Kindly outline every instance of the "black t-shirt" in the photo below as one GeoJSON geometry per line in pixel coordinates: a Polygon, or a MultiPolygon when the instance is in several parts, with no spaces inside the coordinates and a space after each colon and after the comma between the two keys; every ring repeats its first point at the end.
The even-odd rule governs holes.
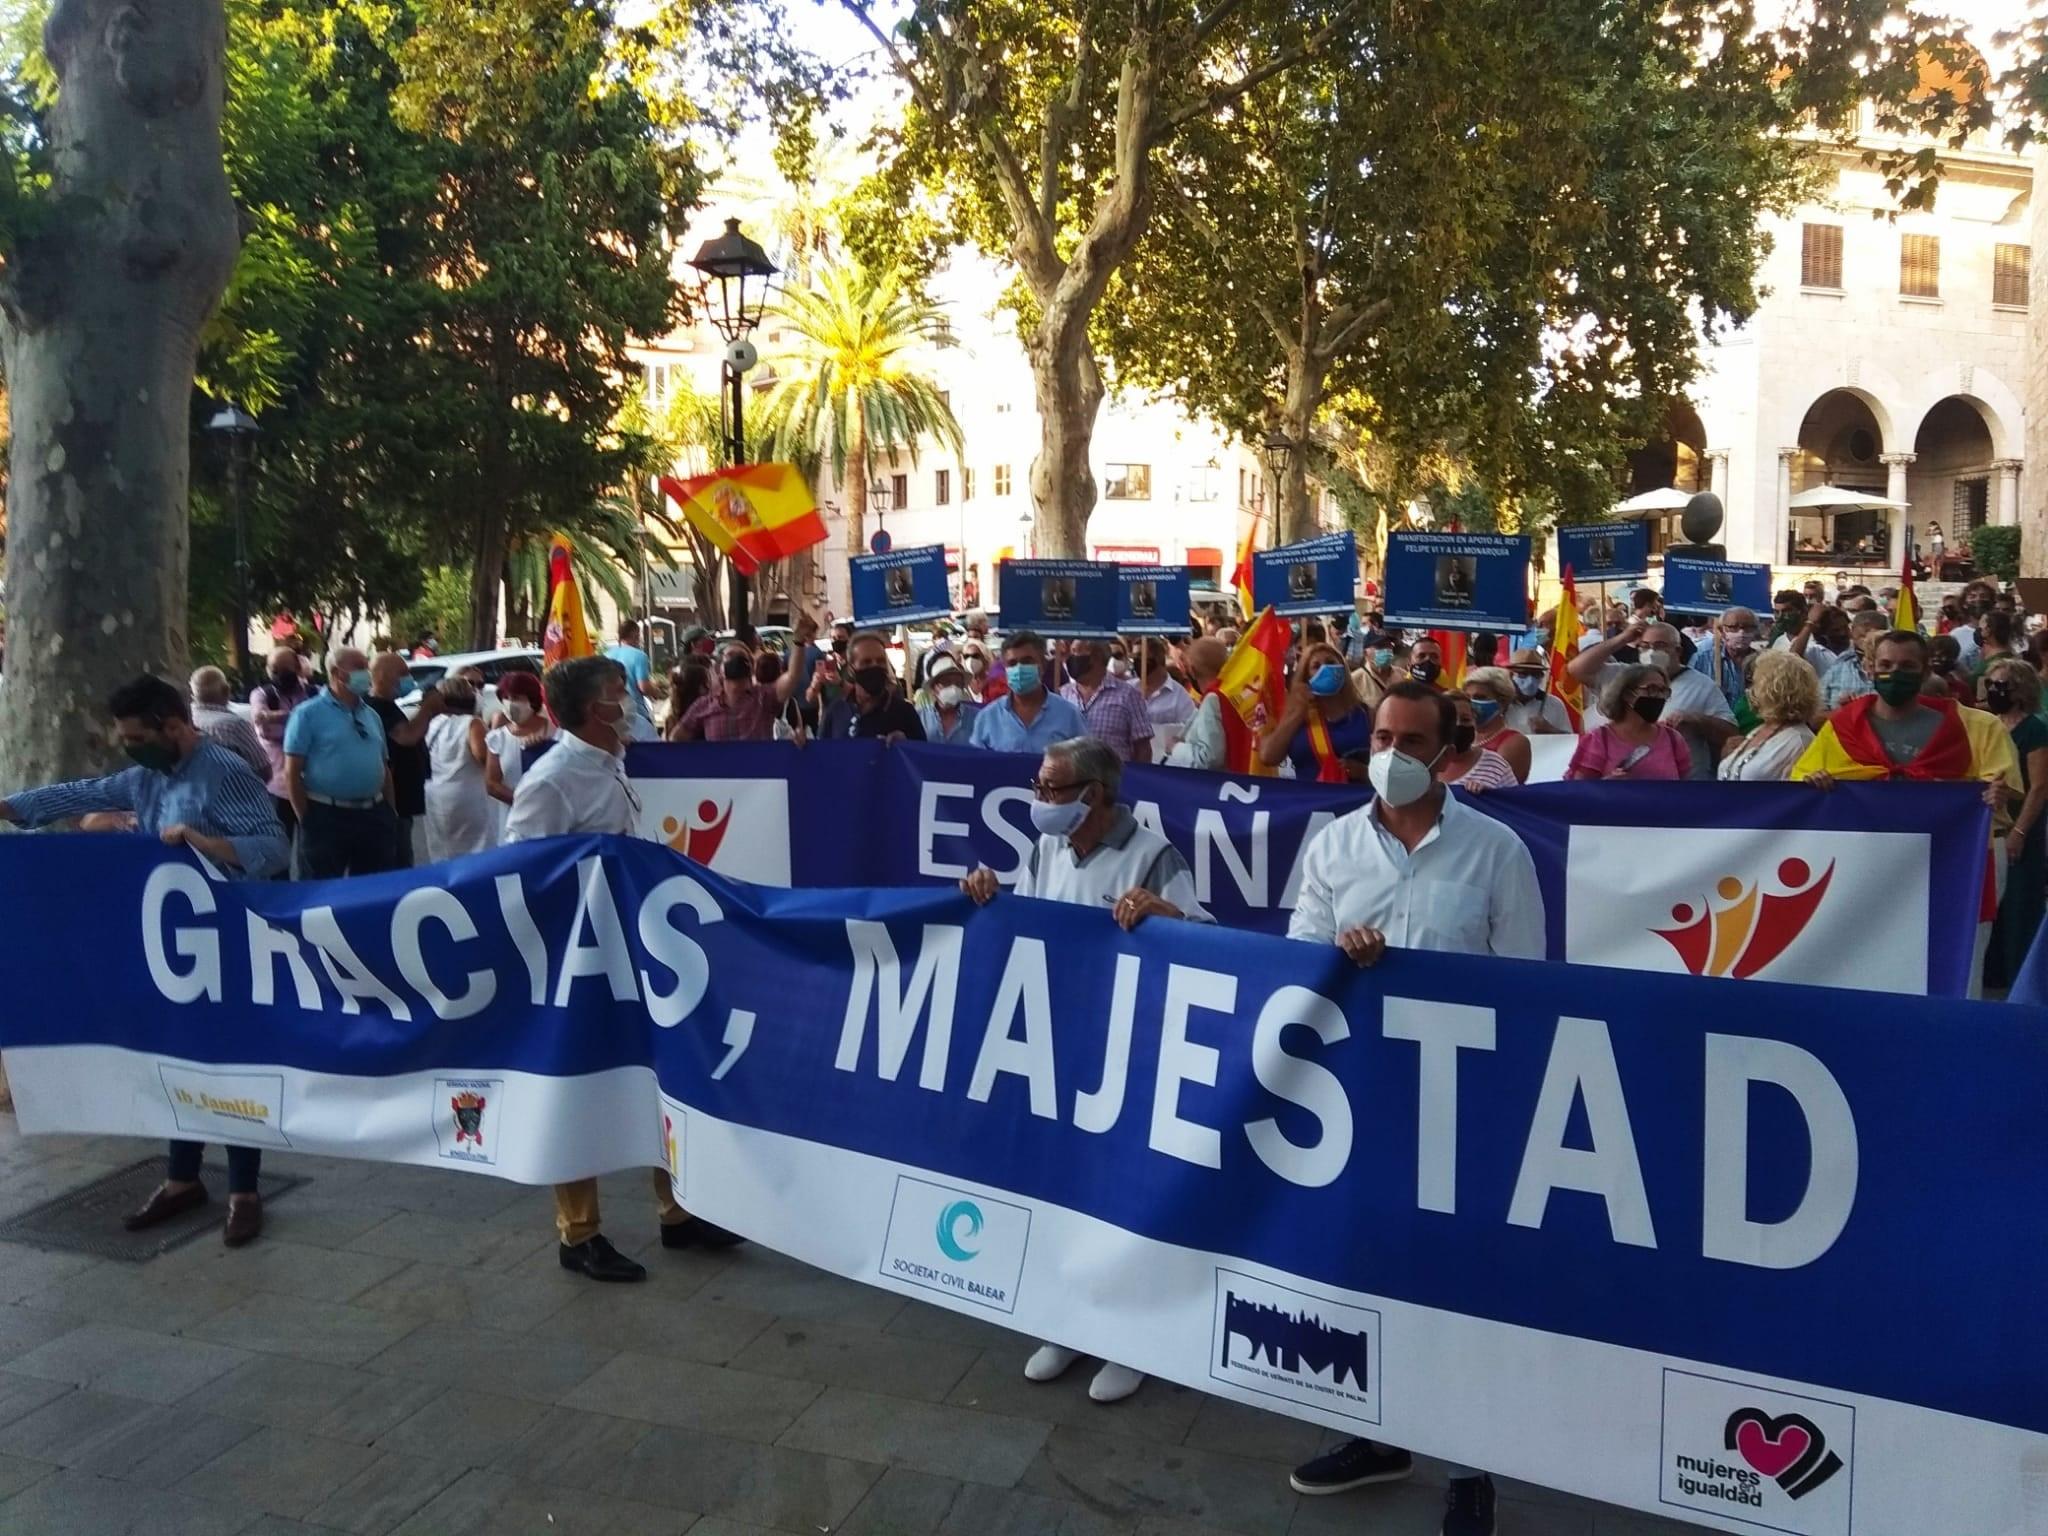
{"type": "Polygon", "coordinates": [[[409,746],[399,745],[392,733],[399,727],[408,724],[407,718],[396,701],[372,697],[367,702],[378,715],[385,731],[389,762],[392,774],[396,813],[401,817],[416,817],[425,815],[424,791],[428,776],[428,760],[424,742],[409,746]]]}
{"type": "Polygon", "coordinates": [[[850,739],[878,739],[899,733],[908,739],[922,741],[927,739],[922,723],[915,708],[898,693],[893,693],[880,708],[868,713],[860,713],[850,694],[837,701],[825,711],[820,737],[827,740],[850,739]]]}

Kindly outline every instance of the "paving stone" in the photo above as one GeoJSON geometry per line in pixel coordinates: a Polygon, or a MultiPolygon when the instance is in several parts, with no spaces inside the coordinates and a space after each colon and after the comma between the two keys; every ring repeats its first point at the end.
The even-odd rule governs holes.
{"type": "Polygon", "coordinates": [[[6,1500],[37,1481],[51,1474],[54,1470],[52,1464],[21,1457],[0,1454],[0,1501],[6,1500]]]}
{"type": "Polygon", "coordinates": [[[81,1319],[71,1316],[60,1316],[19,1306],[0,1307],[0,1363],[15,1360],[46,1344],[63,1337],[80,1326],[81,1319]]]}
{"type": "Polygon", "coordinates": [[[200,1321],[188,1330],[187,1337],[213,1341],[253,1352],[290,1355],[331,1364],[357,1365],[381,1354],[420,1326],[419,1320],[341,1304],[267,1293],[256,1293],[224,1311],[200,1321]]]}
{"type": "MultiPolygon", "coordinates": [[[[548,1408],[532,1427],[494,1460],[493,1468],[550,1485],[618,1492],[617,1480],[619,1466],[652,1431],[648,1422],[562,1407],[548,1408]]],[[[658,1496],[649,1502],[669,1503],[658,1496]]]]}
{"type": "Polygon", "coordinates": [[[1138,1518],[1135,1514],[1113,1515],[1100,1513],[1077,1503],[1040,1494],[969,1484],[964,1486],[939,1528],[937,1536],[1135,1536],[1138,1518]]]}
{"type": "Polygon", "coordinates": [[[680,1536],[696,1519],[694,1514],[620,1498],[526,1481],[501,1472],[474,1469],[399,1526],[392,1536],[680,1536]]]}
{"type": "Polygon", "coordinates": [[[75,1389],[70,1384],[18,1375],[0,1368],[0,1425],[8,1424],[75,1389]]]}
{"type": "Polygon", "coordinates": [[[821,1388],[813,1381],[787,1380],[756,1373],[624,1353],[612,1359],[562,1400],[566,1406],[687,1428],[699,1428],[741,1439],[773,1442],[819,1394],[821,1388]]]}
{"type": "Polygon", "coordinates": [[[714,1365],[728,1364],[775,1321],[771,1313],[695,1298],[677,1299],[653,1285],[599,1286],[578,1278],[569,1302],[538,1329],[546,1336],[601,1347],[714,1365]]]}
{"type": "Polygon", "coordinates": [[[12,1242],[0,1242],[0,1303],[13,1303],[67,1277],[92,1268],[101,1262],[87,1255],[47,1251],[12,1242]]]}
{"type": "Polygon", "coordinates": [[[787,1536],[787,1534],[769,1527],[717,1517],[705,1517],[688,1527],[688,1536],[787,1536]]]}
{"type": "Polygon", "coordinates": [[[87,1453],[64,1459],[96,1475],[165,1489],[257,1432],[254,1424],[196,1410],[182,1403],[168,1407],[153,1407],[109,1433],[93,1436],[87,1453]]]}
{"type": "Polygon", "coordinates": [[[590,1346],[541,1334],[518,1335],[451,1324],[429,1323],[419,1326],[367,1365],[374,1372],[554,1403],[596,1372],[617,1350],[590,1346]]]}
{"type": "MultiPolygon", "coordinates": [[[[57,1197],[99,1180],[114,1170],[118,1164],[75,1157],[57,1157],[29,1154],[0,1168],[0,1220],[15,1218],[57,1197]]],[[[91,1262],[89,1255],[66,1255],[72,1257],[91,1262]]]]}
{"type": "Polygon", "coordinates": [[[246,1422],[283,1427],[366,1445],[378,1440],[444,1394],[444,1385],[383,1376],[359,1370],[291,1357],[258,1356],[193,1395],[184,1405],[246,1422]]]}
{"type": "Polygon", "coordinates": [[[939,1528],[963,1487],[958,1481],[904,1467],[890,1467],[837,1530],[836,1536],[932,1536],[939,1528]]]}
{"type": "Polygon", "coordinates": [[[984,1353],[945,1398],[948,1404],[994,1413],[1175,1444],[1183,1443],[1205,1400],[1202,1394],[1166,1381],[1150,1379],[1133,1396],[1112,1405],[1098,1404],[1088,1397],[1088,1386],[1099,1365],[1093,1359],[1083,1359],[1057,1380],[1039,1384],[1024,1378],[1023,1365],[1034,1345],[1014,1347],[984,1353]]]}
{"type": "Polygon", "coordinates": [[[882,1467],[841,1457],[749,1443],[689,1430],[662,1427],[652,1430],[613,1472],[618,1491],[629,1497],[795,1532],[835,1531],[883,1472],[882,1467]]]}
{"type": "Polygon", "coordinates": [[[536,1327],[571,1304],[575,1293],[531,1279],[481,1270],[451,1269],[428,1263],[413,1263],[353,1299],[356,1306],[397,1315],[520,1332],[536,1327]]]}
{"type": "Polygon", "coordinates": [[[978,1357],[970,1347],[891,1337],[877,1332],[799,1318],[783,1318],[768,1326],[731,1363],[735,1368],[828,1385],[850,1386],[887,1395],[937,1402],[944,1399],[978,1357]]]}
{"type": "Polygon", "coordinates": [[[523,1230],[488,1225],[480,1221],[402,1210],[361,1234],[347,1245],[355,1252],[414,1262],[426,1262],[446,1268],[502,1270],[533,1257],[550,1237],[549,1229],[523,1230]]]}
{"type": "Polygon", "coordinates": [[[701,1299],[767,1312],[776,1317],[794,1316],[880,1331],[905,1307],[904,1297],[837,1276],[751,1245],[735,1252],[740,1255],[697,1293],[701,1299]]]}
{"type": "Polygon", "coordinates": [[[920,1301],[906,1299],[903,1308],[884,1328],[885,1334],[943,1344],[968,1346],[980,1350],[1020,1349],[1026,1357],[1039,1341],[982,1316],[956,1312],[920,1301]]]}
{"type": "Polygon", "coordinates": [[[255,1524],[248,1526],[237,1532],[235,1536],[333,1536],[332,1528],[302,1522],[275,1515],[266,1514],[259,1517],[255,1524]]]}
{"type": "Polygon", "coordinates": [[[374,1172],[359,1185],[365,1199],[376,1204],[461,1221],[483,1223],[506,1207],[526,1200],[526,1191],[520,1186],[498,1178],[395,1165],[377,1165],[374,1172]]]}
{"type": "Polygon", "coordinates": [[[381,1536],[431,1501],[470,1469],[440,1460],[384,1453],[315,1507],[307,1518],[314,1524],[361,1536],[381,1536]]]}
{"type": "Polygon", "coordinates": [[[253,1511],[66,1469],[39,1480],[0,1506],[0,1536],[100,1536],[106,1532],[125,1536],[236,1536],[251,1524],[253,1511]]]}
{"type": "Polygon", "coordinates": [[[159,1335],[110,1324],[94,1323],[81,1326],[9,1363],[9,1371],[159,1403],[175,1402],[245,1361],[245,1352],[216,1343],[159,1335]]]}
{"type": "Polygon", "coordinates": [[[1047,1424],[952,1407],[919,1403],[841,1388],[828,1388],[779,1441],[781,1445],[891,1465],[904,1465],[946,1476],[1007,1487],[1015,1484],[1047,1441],[1047,1424]]]}
{"type": "Polygon", "coordinates": [[[1075,1501],[1092,1508],[1191,1519],[1258,1536],[1286,1529],[1297,1499],[1273,1464],[1062,1426],[1053,1430],[1041,1454],[1020,1477],[1021,1488],[1075,1501]]]}
{"type": "Polygon", "coordinates": [[[1593,1536],[1696,1536],[1701,1527],[1686,1523],[1610,1506],[1601,1506],[1593,1515],[1593,1536]]]}
{"type": "Polygon", "coordinates": [[[276,1240],[267,1230],[263,1241],[241,1250],[228,1250],[216,1244],[193,1245],[199,1257],[187,1271],[197,1280],[220,1279],[244,1285],[249,1290],[333,1303],[346,1302],[405,1268],[404,1261],[371,1254],[276,1240]]]}
{"type": "Polygon", "coordinates": [[[1272,1461],[1290,1469],[1320,1453],[1326,1433],[1321,1426],[1224,1398],[1202,1396],[1195,1419],[1183,1442],[1192,1448],[1272,1461]]]}
{"type": "Polygon", "coordinates": [[[285,1429],[265,1427],[182,1479],[176,1491],[246,1510],[261,1511],[302,1519],[309,1517],[316,1506],[375,1462],[380,1454],[365,1447],[285,1429]]]}
{"type": "Polygon", "coordinates": [[[433,1457],[463,1467],[488,1465],[498,1458],[550,1412],[544,1405],[502,1395],[473,1392],[460,1387],[447,1389],[417,1413],[399,1423],[377,1438],[377,1447],[433,1457]]]}
{"type": "Polygon", "coordinates": [[[121,1436],[136,1424],[149,1418],[154,1406],[138,1399],[91,1391],[71,1390],[0,1429],[0,1452],[56,1465],[75,1466],[91,1455],[104,1440],[121,1436]]]}
{"type": "Polygon", "coordinates": [[[20,1307],[80,1320],[116,1323],[153,1332],[176,1333],[243,1300],[256,1288],[238,1276],[162,1275],[155,1264],[139,1266],[120,1262],[106,1262],[79,1273],[68,1275],[22,1299],[20,1307]]]}
{"type": "Polygon", "coordinates": [[[310,1189],[294,1190],[289,1199],[277,1201],[265,1210],[265,1239],[274,1238],[302,1245],[327,1248],[343,1248],[356,1237],[396,1215],[397,1207],[358,1204],[332,1191],[323,1183],[310,1189]]]}
{"type": "MultiPolygon", "coordinates": [[[[1431,1536],[1439,1534],[1444,1511],[1445,1487],[1443,1480],[1418,1477],[1410,1481],[1358,1490],[1344,1495],[1299,1498],[1288,1536],[1431,1536]]],[[[1525,1526],[1508,1523],[1516,1512],[1504,1506],[1498,1510],[1498,1525],[1515,1536],[1530,1536],[1525,1526]]]]}

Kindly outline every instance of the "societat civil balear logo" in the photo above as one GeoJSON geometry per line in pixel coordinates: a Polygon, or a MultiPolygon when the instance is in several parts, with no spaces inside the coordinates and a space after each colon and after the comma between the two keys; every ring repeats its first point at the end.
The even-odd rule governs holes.
{"type": "Polygon", "coordinates": [[[1792,1500],[1801,1499],[1833,1478],[1844,1467],[1841,1458],[1829,1449],[1825,1434],[1813,1420],[1797,1412],[1774,1417],[1755,1407],[1744,1407],[1731,1414],[1725,1426],[1724,1445],[1759,1474],[1773,1480],[1792,1500]]]}
{"type": "Polygon", "coordinates": [[[1719,878],[1712,897],[1680,902],[1671,909],[1672,928],[1650,929],[1671,945],[1691,975],[1748,979],[1784,953],[1805,929],[1827,893],[1836,867],[1833,860],[1816,876],[1806,860],[1792,856],[1779,863],[1775,872],[1779,891],[1765,890],[1763,881],[1746,881],[1732,874],[1719,878]]]}

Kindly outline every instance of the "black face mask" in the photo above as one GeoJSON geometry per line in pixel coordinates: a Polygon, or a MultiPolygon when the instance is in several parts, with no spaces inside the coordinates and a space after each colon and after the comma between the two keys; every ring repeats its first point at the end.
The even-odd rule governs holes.
{"type": "Polygon", "coordinates": [[[752,666],[744,657],[735,657],[724,664],[724,677],[730,681],[744,681],[752,677],[752,666]]]}
{"type": "Polygon", "coordinates": [[[888,669],[879,665],[859,668],[853,675],[855,684],[869,697],[879,699],[887,693],[890,679],[888,669]]]}
{"type": "Polygon", "coordinates": [[[1441,663],[1425,661],[1414,664],[1410,669],[1410,675],[1413,680],[1427,685],[1434,684],[1442,673],[1441,663]]]}
{"type": "Polygon", "coordinates": [[[1461,724],[1454,728],[1451,745],[1454,754],[1461,755],[1472,747],[1475,737],[1475,727],[1461,724]]]}
{"type": "Polygon", "coordinates": [[[1093,672],[1095,664],[1093,656],[1084,654],[1070,654],[1066,659],[1064,665],[1067,676],[1077,682],[1084,680],[1093,672]]]}
{"type": "Polygon", "coordinates": [[[297,685],[300,680],[299,674],[295,671],[274,671],[269,674],[269,680],[274,687],[281,688],[289,688],[297,685]]]}
{"type": "Polygon", "coordinates": [[[1668,699],[1660,696],[1643,696],[1634,700],[1630,706],[1633,713],[1646,723],[1654,723],[1660,718],[1668,703],[1668,699]]]}
{"type": "Polygon", "coordinates": [[[849,640],[841,638],[835,638],[832,643],[831,648],[836,655],[843,658],[847,653],[849,646],[849,640]]]}
{"type": "Polygon", "coordinates": [[[1987,682],[1984,687],[1984,696],[1986,704],[1991,711],[2002,714],[2012,708],[2013,698],[2010,684],[2003,682],[1987,682]]]}

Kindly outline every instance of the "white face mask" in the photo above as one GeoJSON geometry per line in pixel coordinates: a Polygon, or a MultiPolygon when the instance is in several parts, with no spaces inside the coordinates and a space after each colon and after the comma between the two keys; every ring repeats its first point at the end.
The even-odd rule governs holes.
{"type": "Polygon", "coordinates": [[[979,676],[987,670],[987,662],[985,658],[978,655],[970,655],[967,659],[966,664],[970,673],[979,676]]]}
{"type": "Polygon", "coordinates": [[[1670,673],[1673,657],[1671,652],[1657,649],[1641,650],[1639,656],[1640,663],[1667,675],[1670,673]]]}
{"type": "Polygon", "coordinates": [[[956,685],[944,685],[937,692],[937,701],[940,707],[946,709],[957,709],[965,702],[965,690],[956,685]]]}
{"type": "Polygon", "coordinates": [[[1428,793],[1434,780],[1433,769],[1436,759],[1426,763],[1392,749],[1371,754],[1369,761],[1369,780],[1377,796],[1391,807],[1400,808],[1415,803],[1428,793]]]}
{"type": "Polygon", "coordinates": [[[508,719],[515,724],[524,724],[531,720],[534,714],[533,706],[523,700],[511,699],[506,702],[505,708],[508,719]]]}
{"type": "Polygon", "coordinates": [[[1064,803],[1035,801],[1031,804],[1030,815],[1034,830],[1043,836],[1068,837],[1085,821],[1092,808],[1086,799],[1078,798],[1064,803]]]}
{"type": "Polygon", "coordinates": [[[1109,663],[1109,671],[1111,675],[1119,677],[1127,677],[1130,672],[1130,665],[1127,659],[1120,657],[1113,657],[1109,663]]]}

